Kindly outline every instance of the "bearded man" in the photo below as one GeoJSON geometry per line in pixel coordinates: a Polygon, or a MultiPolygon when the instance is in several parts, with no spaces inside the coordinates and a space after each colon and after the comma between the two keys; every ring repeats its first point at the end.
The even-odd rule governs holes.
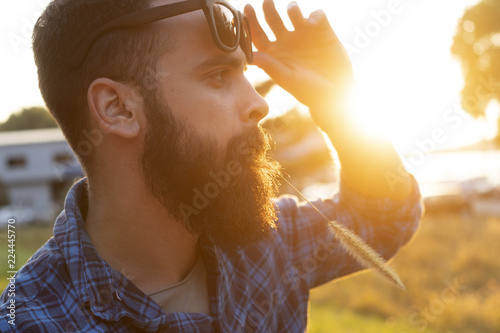
{"type": "MultiPolygon", "coordinates": [[[[309,108],[314,121],[328,136],[337,151],[342,167],[340,192],[331,198],[315,202],[324,214],[356,232],[385,258],[390,258],[413,236],[421,215],[420,193],[413,177],[406,173],[392,145],[383,139],[368,136],[349,119],[348,88],[353,80],[351,63],[322,11],[315,11],[306,19],[296,3],[291,3],[287,11],[295,30],[287,30],[272,0],[263,0],[264,17],[277,39],[270,42],[250,5],[241,13],[224,0],[52,0],[34,28],[33,45],[41,92],[47,105],[79,159],[86,175],[68,193],[63,210],[55,222],[54,234],[16,274],[15,328],[24,332],[299,332],[306,330],[309,289],[363,269],[334,239],[327,222],[309,206],[289,197],[275,200],[281,177],[279,165],[268,158],[269,137],[258,125],[268,113],[268,105],[243,74],[250,63],[263,69],[276,82],[309,108]]],[[[8,323],[8,290],[2,294],[0,331],[7,332],[15,327],[8,323]]]]}

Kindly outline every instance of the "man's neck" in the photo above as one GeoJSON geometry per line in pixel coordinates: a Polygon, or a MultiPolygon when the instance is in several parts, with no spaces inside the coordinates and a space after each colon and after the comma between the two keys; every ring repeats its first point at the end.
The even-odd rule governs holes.
{"type": "Polygon", "coordinates": [[[121,179],[119,184],[109,180],[89,182],[89,204],[85,225],[91,241],[100,256],[116,270],[119,271],[132,281],[137,287],[147,294],[171,284],[181,281],[188,273],[196,261],[198,250],[197,239],[192,235],[178,222],[172,219],[163,207],[146,189],[141,180],[121,179]]]}

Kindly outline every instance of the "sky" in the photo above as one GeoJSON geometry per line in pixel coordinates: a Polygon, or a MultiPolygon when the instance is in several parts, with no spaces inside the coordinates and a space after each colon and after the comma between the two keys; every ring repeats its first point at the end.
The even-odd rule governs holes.
{"type": "MultiPolygon", "coordinates": [[[[459,93],[464,83],[459,63],[449,52],[459,19],[467,8],[480,0],[297,0],[306,15],[321,7],[327,14],[330,22],[351,57],[359,88],[356,113],[360,123],[374,124],[387,135],[400,152],[407,153],[417,150],[437,150],[457,147],[493,137],[495,133],[494,121],[473,120],[461,110],[459,93]]],[[[30,42],[33,25],[49,0],[25,0],[16,2],[1,2],[0,7],[0,121],[4,120],[12,113],[24,107],[44,104],[38,89],[36,69],[33,59],[30,42]]],[[[294,98],[277,88],[268,96],[272,115],[277,115],[295,104],[294,98]]],[[[252,67],[248,73],[249,79],[257,81],[265,79],[265,73],[252,67]]],[[[261,1],[232,0],[235,7],[242,8],[245,3],[250,2],[260,11],[261,1]]],[[[288,1],[275,0],[279,11],[285,14],[288,1]]],[[[492,120],[498,113],[498,105],[492,104],[487,113],[492,120]]]]}

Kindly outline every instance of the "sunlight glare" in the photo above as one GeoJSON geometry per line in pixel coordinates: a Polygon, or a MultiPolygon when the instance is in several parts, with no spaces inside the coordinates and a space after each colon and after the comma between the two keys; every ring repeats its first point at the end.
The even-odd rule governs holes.
{"type": "Polygon", "coordinates": [[[394,122],[395,117],[392,117],[388,108],[384,107],[381,99],[380,92],[375,89],[364,89],[359,85],[353,89],[349,98],[349,103],[351,111],[350,115],[353,122],[357,126],[365,133],[378,136],[385,134],[395,125],[394,122]]]}
{"type": "Polygon", "coordinates": [[[496,136],[498,128],[498,122],[500,118],[500,105],[498,101],[493,101],[489,103],[489,104],[486,110],[485,125],[486,129],[484,132],[483,140],[491,140],[496,136]]]}

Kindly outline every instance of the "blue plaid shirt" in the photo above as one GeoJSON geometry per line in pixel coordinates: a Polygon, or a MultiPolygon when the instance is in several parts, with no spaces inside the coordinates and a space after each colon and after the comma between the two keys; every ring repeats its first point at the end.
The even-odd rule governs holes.
{"type": "MultiPolygon", "coordinates": [[[[309,290],[324,283],[363,269],[336,242],[326,222],[307,204],[299,203],[294,197],[285,197],[278,200],[279,214],[278,226],[272,241],[265,241],[236,252],[229,253],[202,243],[203,258],[207,268],[209,296],[211,315],[196,313],[166,313],[121,273],[102,260],[91,243],[85,229],[81,211],[87,196],[85,178],[74,185],[67,196],[64,209],[55,222],[54,236],[34,254],[15,276],[15,327],[8,323],[8,292],[4,290],[0,300],[0,331],[43,332],[299,332],[306,330],[309,290]]],[[[397,201],[364,197],[342,185],[340,191],[334,198],[314,202],[323,213],[355,231],[386,258],[393,256],[401,246],[408,242],[417,228],[422,211],[420,193],[415,182],[413,193],[407,200],[397,201]]]]}

